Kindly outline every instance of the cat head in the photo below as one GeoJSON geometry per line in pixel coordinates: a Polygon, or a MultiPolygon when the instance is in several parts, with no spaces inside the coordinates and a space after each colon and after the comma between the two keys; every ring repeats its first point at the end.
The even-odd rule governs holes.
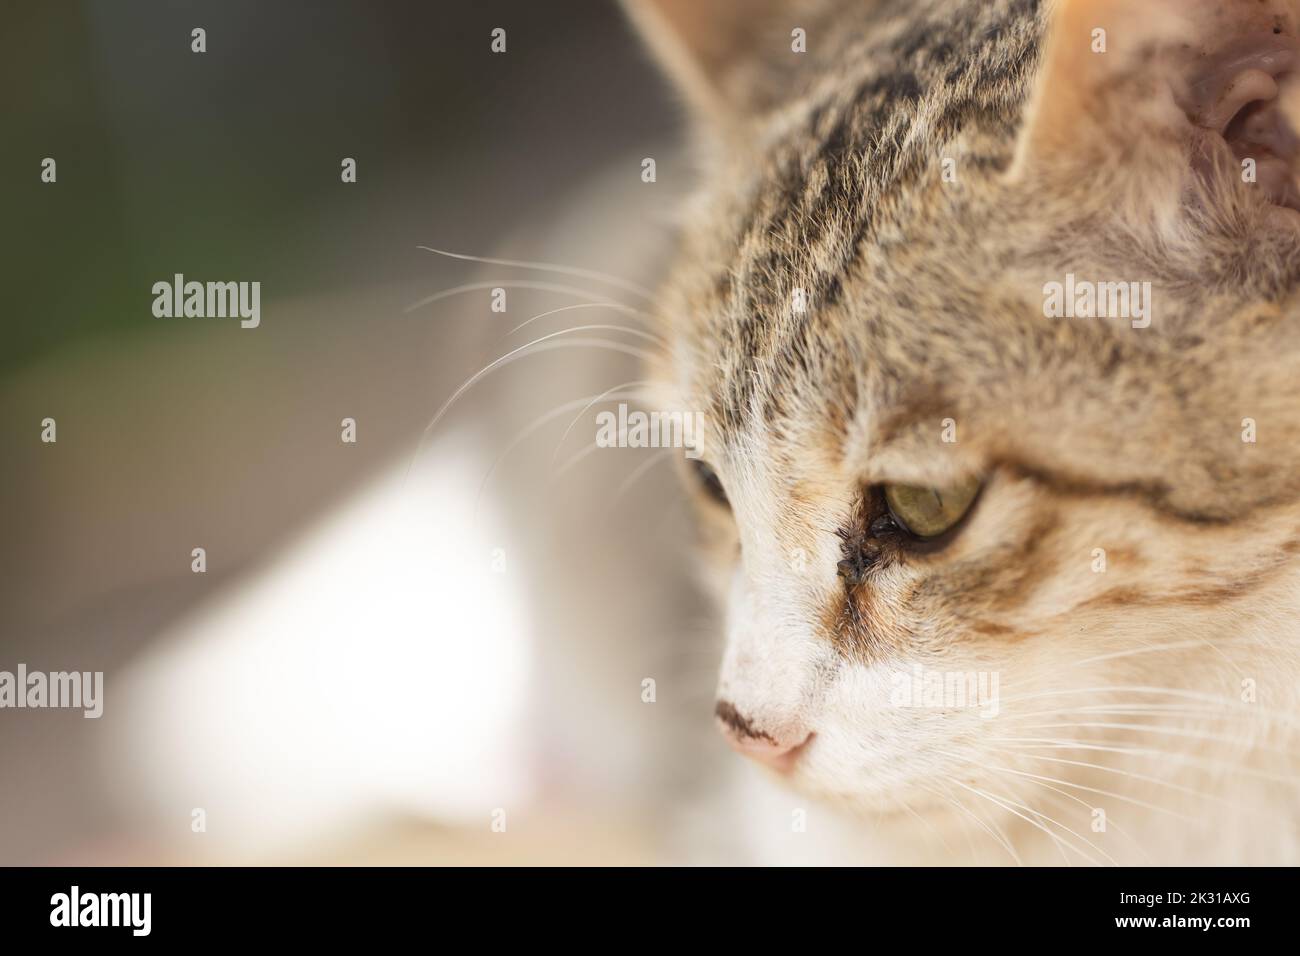
{"type": "MultiPolygon", "coordinates": [[[[1079,770],[1051,762],[1055,737],[1074,744],[1089,708],[1120,715],[1189,699],[1238,704],[1247,680],[1269,682],[1253,650],[1293,628],[1300,529],[1300,334],[1292,296],[1300,270],[1300,207],[1293,169],[1298,147],[1287,118],[1291,77],[1300,70],[1300,23],[1290,2],[941,0],[746,4],[650,0],[630,6],[694,114],[704,175],[659,312],[669,345],[654,366],[667,404],[705,416],[703,455],[682,468],[696,499],[707,576],[725,606],[726,642],[718,691],[718,722],[734,743],[803,788],[872,811],[981,794],[1017,794],[1021,773],[1075,781],[1079,770]]],[[[1279,657],[1294,674],[1295,642],[1279,639],[1279,657]]]]}

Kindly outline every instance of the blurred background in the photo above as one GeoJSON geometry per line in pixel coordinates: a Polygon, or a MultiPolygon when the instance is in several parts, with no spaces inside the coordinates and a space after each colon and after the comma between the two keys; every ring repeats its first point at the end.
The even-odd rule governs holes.
{"type": "MultiPolygon", "coordinates": [[[[596,410],[636,395],[642,339],[617,328],[560,335],[475,382],[429,430],[436,413],[480,368],[544,335],[589,323],[637,328],[672,250],[674,208],[691,183],[682,112],[612,0],[563,2],[128,2],[7,2],[3,17],[3,256],[7,305],[0,328],[0,670],[105,672],[103,718],[71,710],[0,710],[0,863],[643,863],[745,860],[744,835],[724,796],[738,767],[711,727],[717,629],[690,584],[691,526],[667,454],[594,448],[596,410]],[[152,285],[179,273],[198,281],[260,281],[262,320],[154,317],[152,285]],[[454,258],[420,249],[589,269],[573,274],[454,258]],[[345,157],[357,160],[357,182],[340,181],[345,157]],[[641,181],[644,157],[657,160],[656,183],[641,181]],[[206,30],[206,53],[191,52],[193,28],[206,30]],[[506,289],[506,312],[492,312],[492,288],[506,289]],[[41,182],[44,158],[56,159],[57,181],[41,182]],[[507,31],[504,55],[489,48],[496,27],[507,31]],[[356,420],[356,443],[341,440],[344,418],[356,420]],[[45,418],[56,420],[57,442],[41,441],[45,418]],[[194,548],[205,549],[206,571],[192,570],[194,548]]],[[[789,808],[775,807],[773,831],[788,831],[789,808]]]]}

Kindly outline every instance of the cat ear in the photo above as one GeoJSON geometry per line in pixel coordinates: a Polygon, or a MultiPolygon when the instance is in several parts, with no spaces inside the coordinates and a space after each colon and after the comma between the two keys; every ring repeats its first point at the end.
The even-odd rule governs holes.
{"type": "Polygon", "coordinates": [[[799,25],[790,21],[788,0],[622,0],[628,14],[671,79],[691,105],[713,120],[746,113],[761,107],[763,98],[771,86],[758,66],[766,63],[772,67],[800,41],[792,35],[799,25]]]}
{"type": "Polygon", "coordinates": [[[1283,88],[1300,64],[1296,4],[1291,0],[1059,0],[1049,25],[1037,82],[1018,147],[1015,171],[1088,187],[1103,181],[1111,193],[1126,187],[1152,195],[1175,196],[1197,171],[1250,165],[1269,200],[1288,205],[1296,191],[1293,164],[1300,150],[1283,113],[1283,88]]]}

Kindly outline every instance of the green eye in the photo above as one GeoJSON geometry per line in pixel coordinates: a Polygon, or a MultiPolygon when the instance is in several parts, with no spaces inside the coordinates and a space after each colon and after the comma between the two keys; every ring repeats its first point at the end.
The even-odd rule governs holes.
{"type": "Polygon", "coordinates": [[[884,492],[886,502],[893,517],[907,531],[918,538],[929,539],[937,537],[952,529],[968,511],[980,488],[980,480],[972,478],[958,485],[947,488],[932,488],[901,485],[885,485],[884,492]]]}

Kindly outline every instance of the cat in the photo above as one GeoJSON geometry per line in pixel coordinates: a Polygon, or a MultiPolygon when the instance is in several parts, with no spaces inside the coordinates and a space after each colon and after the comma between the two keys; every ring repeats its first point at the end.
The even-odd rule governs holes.
{"type": "Polygon", "coordinates": [[[781,785],[848,820],[858,860],[883,863],[1295,864],[1300,861],[1300,333],[1300,218],[1289,91],[1300,60],[1300,17],[1294,2],[1182,0],[840,0],[746,3],[729,0],[627,0],[628,13],[685,101],[703,170],[656,313],[665,344],[650,361],[659,407],[703,415],[702,456],[678,462],[696,505],[701,577],[726,619],[715,719],[727,739],[781,785]],[[1091,310],[1051,310],[1045,301],[1077,277],[1097,284],[1091,310]],[[1150,291],[1144,324],[1114,294],[1132,284],[1150,291]]]}

